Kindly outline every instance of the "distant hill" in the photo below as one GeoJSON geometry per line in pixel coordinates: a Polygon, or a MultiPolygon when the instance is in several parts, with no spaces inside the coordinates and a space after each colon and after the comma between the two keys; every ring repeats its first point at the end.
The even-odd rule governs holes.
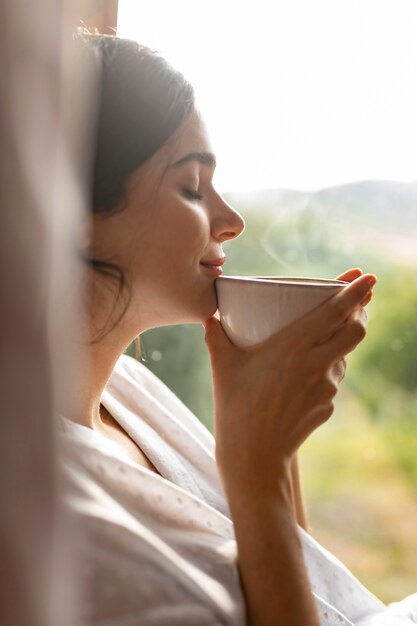
{"type": "Polygon", "coordinates": [[[417,260],[417,182],[401,183],[390,181],[362,181],[328,188],[312,192],[299,192],[294,190],[278,189],[223,194],[226,200],[243,214],[254,211],[264,211],[270,213],[272,221],[287,217],[293,219],[298,215],[308,216],[310,220],[316,221],[318,226],[322,223],[331,224],[334,228],[348,231],[353,238],[364,239],[365,235],[371,239],[378,241],[378,247],[386,246],[387,252],[392,251],[397,256],[417,260]]]}
{"type": "Polygon", "coordinates": [[[372,216],[376,223],[390,224],[396,231],[404,229],[407,233],[411,227],[417,235],[417,182],[403,183],[387,181],[362,181],[335,187],[331,187],[312,192],[301,192],[293,190],[279,189],[261,190],[246,192],[232,192],[224,194],[227,201],[241,211],[260,210],[276,212],[293,209],[317,208],[358,215],[372,216]]]}

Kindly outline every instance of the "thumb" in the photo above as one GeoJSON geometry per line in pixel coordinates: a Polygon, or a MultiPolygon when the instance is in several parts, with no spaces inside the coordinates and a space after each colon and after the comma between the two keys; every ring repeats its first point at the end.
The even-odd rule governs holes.
{"type": "Polygon", "coordinates": [[[224,360],[234,347],[233,343],[229,339],[222,327],[220,322],[216,317],[212,317],[204,323],[205,331],[205,340],[210,356],[212,363],[215,363],[218,359],[224,360]]]}

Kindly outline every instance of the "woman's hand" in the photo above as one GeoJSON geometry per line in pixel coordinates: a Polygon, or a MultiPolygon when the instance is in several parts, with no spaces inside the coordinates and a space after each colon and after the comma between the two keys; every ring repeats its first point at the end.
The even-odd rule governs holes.
{"type": "MultiPolygon", "coordinates": [[[[353,281],[363,275],[363,271],[359,268],[354,268],[349,270],[348,270],[341,275],[335,279],[351,283],[353,281]]],[[[366,306],[371,300],[373,295],[371,290],[362,303],[361,302],[362,306],[366,306]]]]}
{"type": "MultiPolygon", "coordinates": [[[[356,279],[363,275],[363,271],[357,267],[352,269],[348,270],[341,275],[336,278],[339,280],[351,283],[356,279]]],[[[333,373],[335,377],[340,383],[343,379],[345,375],[347,363],[345,358],[343,358],[333,366],[333,373]]],[[[372,297],[372,289],[361,304],[364,307],[371,301],[372,297]]]]}
{"type": "Polygon", "coordinates": [[[216,457],[228,500],[238,546],[238,566],[247,608],[248,622],[252,626],[269,626],[273,624],[319,626],[320,622],[307,573],[294,510],[290,467],[294,454],[306,437],[332,414],[334,396],[341,378],[336,366],[365,336],[365,318],[362,303],[366,302],[376,279],[371,276],[354,277],[345,274],[343,278],[354,282],[321,306],[261,344],[244,350],[236,347],[230,342],[217,319],[213,317],[206,324],[206,342],[209,350],[213,375],[216,440],[216,457]]]}
{"type": "Polygon", "coordinates": [[[254,494],[260,493],[273,495],[279,488],[280,481],[288,477],[290,460],[303,441],[333,413],[333,402],[340,380],[336,365],[364,339],[366,319],[362,303],[367,301],[376,280],[374,276],[366,275],[358,277],[345,289],[306,316],[287,327],[263,343],[244,350],[236,347],[230,342],[216,317],[206,322],[206,343],[209,350],[213,376],[216,441],[216,457],[226,490],[230,493],[236,490],[254,494]]]}

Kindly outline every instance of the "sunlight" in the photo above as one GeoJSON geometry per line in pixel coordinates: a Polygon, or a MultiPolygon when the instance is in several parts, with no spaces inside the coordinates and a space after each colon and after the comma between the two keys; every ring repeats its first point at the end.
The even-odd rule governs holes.
{"type": "Polygon", "coordinates": [[[216,182],[221,191],[272,188],[315,189],[361,179],[416,180],[417,108],[417,3],[413,0],[315,0],[294,0],[290,3],[211,0],[209,5],[189,0],[119,0],[118,36],[133,38],[159,50],[175,65],[184,72],[196,88],[200,107],[207,121],[219,163],[216,182]]]}

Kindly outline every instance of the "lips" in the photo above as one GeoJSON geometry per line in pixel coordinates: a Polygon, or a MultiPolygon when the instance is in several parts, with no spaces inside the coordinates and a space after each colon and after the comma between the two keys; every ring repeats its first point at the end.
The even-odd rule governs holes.
{"type": "Polygon", "coordinates": [[[223,271],[222,266],[225,262],[226,261],[226,257],[223,257],[219,258],[206,261],[201,261],[200,264],[204,267],[208,269],[212,274],[216,276],[220,276],[221,275],[223,271]]]}
{"type": "Polygon", "coordinates": [[[221,266],[225,263],[226,259],[226,257],[221,257],[216,259],[205,261],[201,261],[201,264],[207,266],[221,266]]]}

